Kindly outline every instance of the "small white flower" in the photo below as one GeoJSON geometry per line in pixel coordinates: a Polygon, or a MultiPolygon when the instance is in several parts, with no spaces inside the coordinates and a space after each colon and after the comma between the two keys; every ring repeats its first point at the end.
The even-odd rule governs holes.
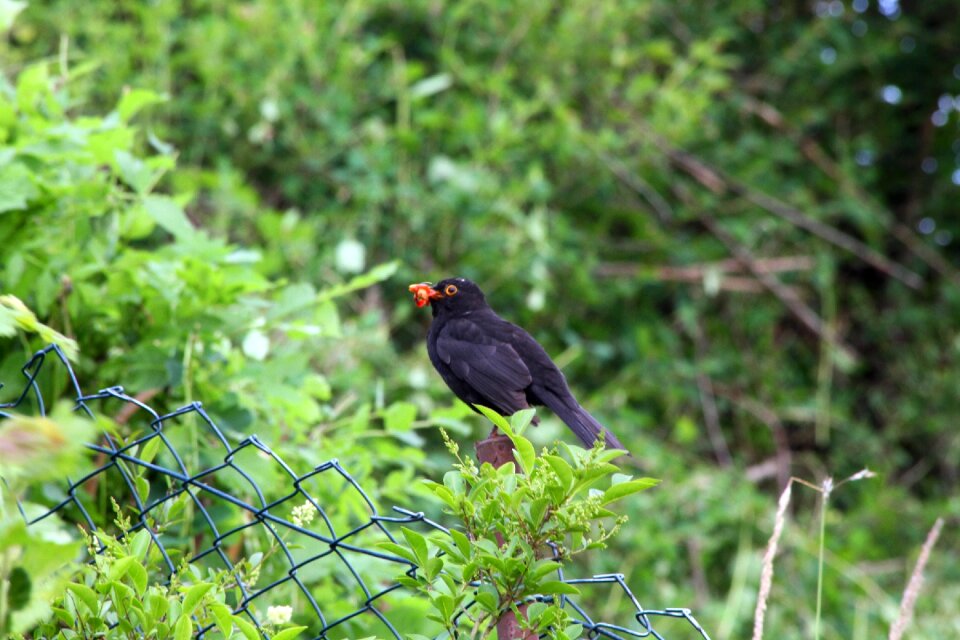
{"type": "Polygon", "coordinates": [[[281,606],[269,606],[267,610],[267,620],[270,624],[279,625],[289,623],[291,619],[293,610],[291,606],[281,606]]]}
{"type": "Polygon", "coordinates": [[[366,256],[366,250],[364,245],[355,239],[349,238],[345,238],[338,243],[335,249],[335,263],[337,267],[341,272],[352,273],[358,273],[364,270],[366,256]]]}
{"type": "Polygon", "coordinates": [[[293,508],[291,512],[291,517],[294,524],[299,527],[303,527],[309,524],[314,518],[317,512],[315,507],[310,501],[306,501],[301,505],[293,508]]]}
{"type": "Polygon", "coordinates": [[[245,355],[254,360],[259,361],[263,361],[269,353],[270,347],[270,341],[268,336],[264,332],[257,329],[252,329],[244,338],[242,345],[242,349],[245,355]]]}

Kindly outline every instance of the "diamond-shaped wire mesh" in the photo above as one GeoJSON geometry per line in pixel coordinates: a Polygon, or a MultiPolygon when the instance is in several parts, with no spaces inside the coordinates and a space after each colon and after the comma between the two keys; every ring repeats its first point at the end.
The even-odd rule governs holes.
{"type": "MultiPolygon", "coordinates": [[[[131,527],[123,535],[146,529],[171,573],[184,556],[193,565],[232,572],[242,595],[233,607],[262,631],[260,614],[269,604],[296,602],[298,610],[312,611],[316,619],[310,628],[314,640],[332,640],[356,633],[401,639],[418,618],[403,608],[410,595],[394,579],[403,572],[412,575],[418,568],[408,561],[380,550],[379,542],[397,541],[392,531],[405,524],[446,532],[445,528],[419,513],[393,506],[394,516],[381,515],[363,488],[335,458],[303,474],[297,473],[255,435],[232,443],[198,402],[162,415],[118,386],[85,395],[66,357],[54,344],[39,352],[22,368],[27,381],[18,397],[0,405],[0,416],[11,416],[11,409],[46,414],[46,404],[38,379],[50,356],[64,368],[74,393],[77,409],[93,417],[96,409],[117,402],[128,412],[145,411],[148,426],[136,437],[123,443],[107,432],[88,446],[93,452],[94,466],[81,477],[65,480],[65,492],[41,513],[23,514],[29,525],[55,515],[93,530],[111,525],[90,515],[104,512],[105,495],[132,509],[131,527]],[[280,576],[264,584],[247,584],[236,567],[240,557],[273,547],[277,552],[261,563],[273,563],[266,575],[280,576]],[[179,529],[159,526],[177,500],[186,497],[189,515],[179,529]],[[316,509],[316,519],[308,526],[294,515],[294,509],[307,504],[316,509]],[[149,489],[137,485],[139,474],[150,478],[149,489]]],[[[633,608],[632,619],[615,624],[596,619],[574,597],[562,596],[562,602],[590,638],[665,638],[653,628],[653,620],[683,620],[688,635],[672,636],[710,638],[686,608],[644,609],[619,574],[569,579],[560,572],[558,577],[586,592],[599,589],[614,590],[633,608]]],[[[199,630],[197,638],[203,638],[209,627],[199,630]]]]}

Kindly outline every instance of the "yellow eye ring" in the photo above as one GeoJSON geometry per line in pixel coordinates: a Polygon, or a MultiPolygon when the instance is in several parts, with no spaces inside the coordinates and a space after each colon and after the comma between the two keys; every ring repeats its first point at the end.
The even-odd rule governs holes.
{"type": "Polygon", "coordinates": [[[451,296],[455,295],[458,291],[458,289],[455,285],[451,284],[445,287],[444,291],[447,296],[451,296]]]}

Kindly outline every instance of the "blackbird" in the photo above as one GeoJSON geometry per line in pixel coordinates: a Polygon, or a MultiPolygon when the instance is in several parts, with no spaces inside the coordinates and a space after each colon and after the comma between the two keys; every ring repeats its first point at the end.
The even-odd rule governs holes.
{"type": "Polygon", "coordinates": [[[570,391],[563,374],[541,346],[523,329],[501,318],[489,306],[481,289],[472,281],[462,278],[451,278],[440,281],[435,287],[429,283],[411,284],[409,289],[414,295],[418,308],[430,304],[434,318],[427,337],[427,349],[431,362],[453,393],[476,411],[475,405],[482,405],[495,410],[502,415],[509,415],[533,405],[546,405],[566,424],[587,447],[592,447],[602,432],[607,448],[625,449],[618,439],[582,408],[570,391]]]}

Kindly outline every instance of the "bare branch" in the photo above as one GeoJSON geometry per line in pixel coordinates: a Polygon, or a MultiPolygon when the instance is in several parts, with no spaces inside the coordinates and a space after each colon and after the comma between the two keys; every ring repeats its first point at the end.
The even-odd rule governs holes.
{"type": "Polygon", "coordinates": [[[727,247],[729,251],[749,269],[757,279],[787,307],[800,322],[821,338],[828,341],[852,360],[857,360],[854,350],[840,341],[833,330],[824,323],[817,313],[801,300],[794,290],[787,287],[771,274],[760,271],[753,266],[753,258],[748,249],[737,241],[713,219],[708,216],[704,216],[700,219],[708,229],[727,247]]]}
{"type": "MultiPolygon", "coordinates": [[[[745,293],[762,293],[768,291],[762,283],[753,278],[727,274],[743,271],[744,267],[740,261],[735,258],[721,261],[683,266],[666,266],[652,267],[636,263],[624,262],[610,262],[601,264],[593,271],[596,278],[629,277],[641,277],[663,281],[704,284],[710,276],[719,275],[716,279],[717,290],[745,293]]],[[[814,264],[813,258],[806,256],[772,258],[755,258],[756,269],[771,273],[810,270],[814,264]]]]}
{"type": "Polygon", "coordinates": [[[731,454],[722,430],[711,380],[703,370],[703,363],[707,359],[708,349],[705,335],[698,320],[693,330],[693,337],[696,353],[696,379],[705,423],[710,441],[717,459],[721,466],[730,466],[732,462],[731,454]]]}
{"type": "Polygon", "coordinates": [[[804,229],[826,241],[853,254],[866,263],[913,288],[920,288],[924,281],[918,274],[886,257],[850,235],[812,218],[796,208],[763,192],[752,188],[728,175],[720,169],[689,153],[675,148],[661,136],[643,127],[644,134],[676,165],[713,193],[720,195],[729,192],[741,197],[774,215],[800,228],[804,229]]]}
{"type": "MultiPolygon", "coordinates": [[[[726,259],[718,261],[679,266],[664,266],[654,267],[656,273],[661,279],[675,280],[700,280],[709,272],[732,273],[738,273],[743,271],[744,267],[740,261],[735,259],[726,259]]],[[[810,256],[784,256],[769,258],[756,258],[754,262],[757,269],[764,272],[774,273],[811,270],[815,265],[815,260],[810,256]]],[[[619,276],[636,275],[651,268],[645,265],[623,262],[610,262],[601,264],[597,269],[597,274],[604,276],[619,276]]]]}
{"type": "Polygon", "coordinates": [[[805,156],[826,175],[838,183],[841,189],[869,206],[879,214],[880,218],[896,238],[911,252],[936,271],[955,282],[960,284],[960,272],[949,263],[939,252],[922,242],[909,226],[893,221],[893,216],[868,193],[864,191],[858,182],[850,178],[841,166],[814,139],[803,136],[802,132],[790,125],[779,111],[774,106],[745,94],[742,104],[744,111],[757,116],[764,122],[773,128],[786,134],[798,147],[805,156]]]}

